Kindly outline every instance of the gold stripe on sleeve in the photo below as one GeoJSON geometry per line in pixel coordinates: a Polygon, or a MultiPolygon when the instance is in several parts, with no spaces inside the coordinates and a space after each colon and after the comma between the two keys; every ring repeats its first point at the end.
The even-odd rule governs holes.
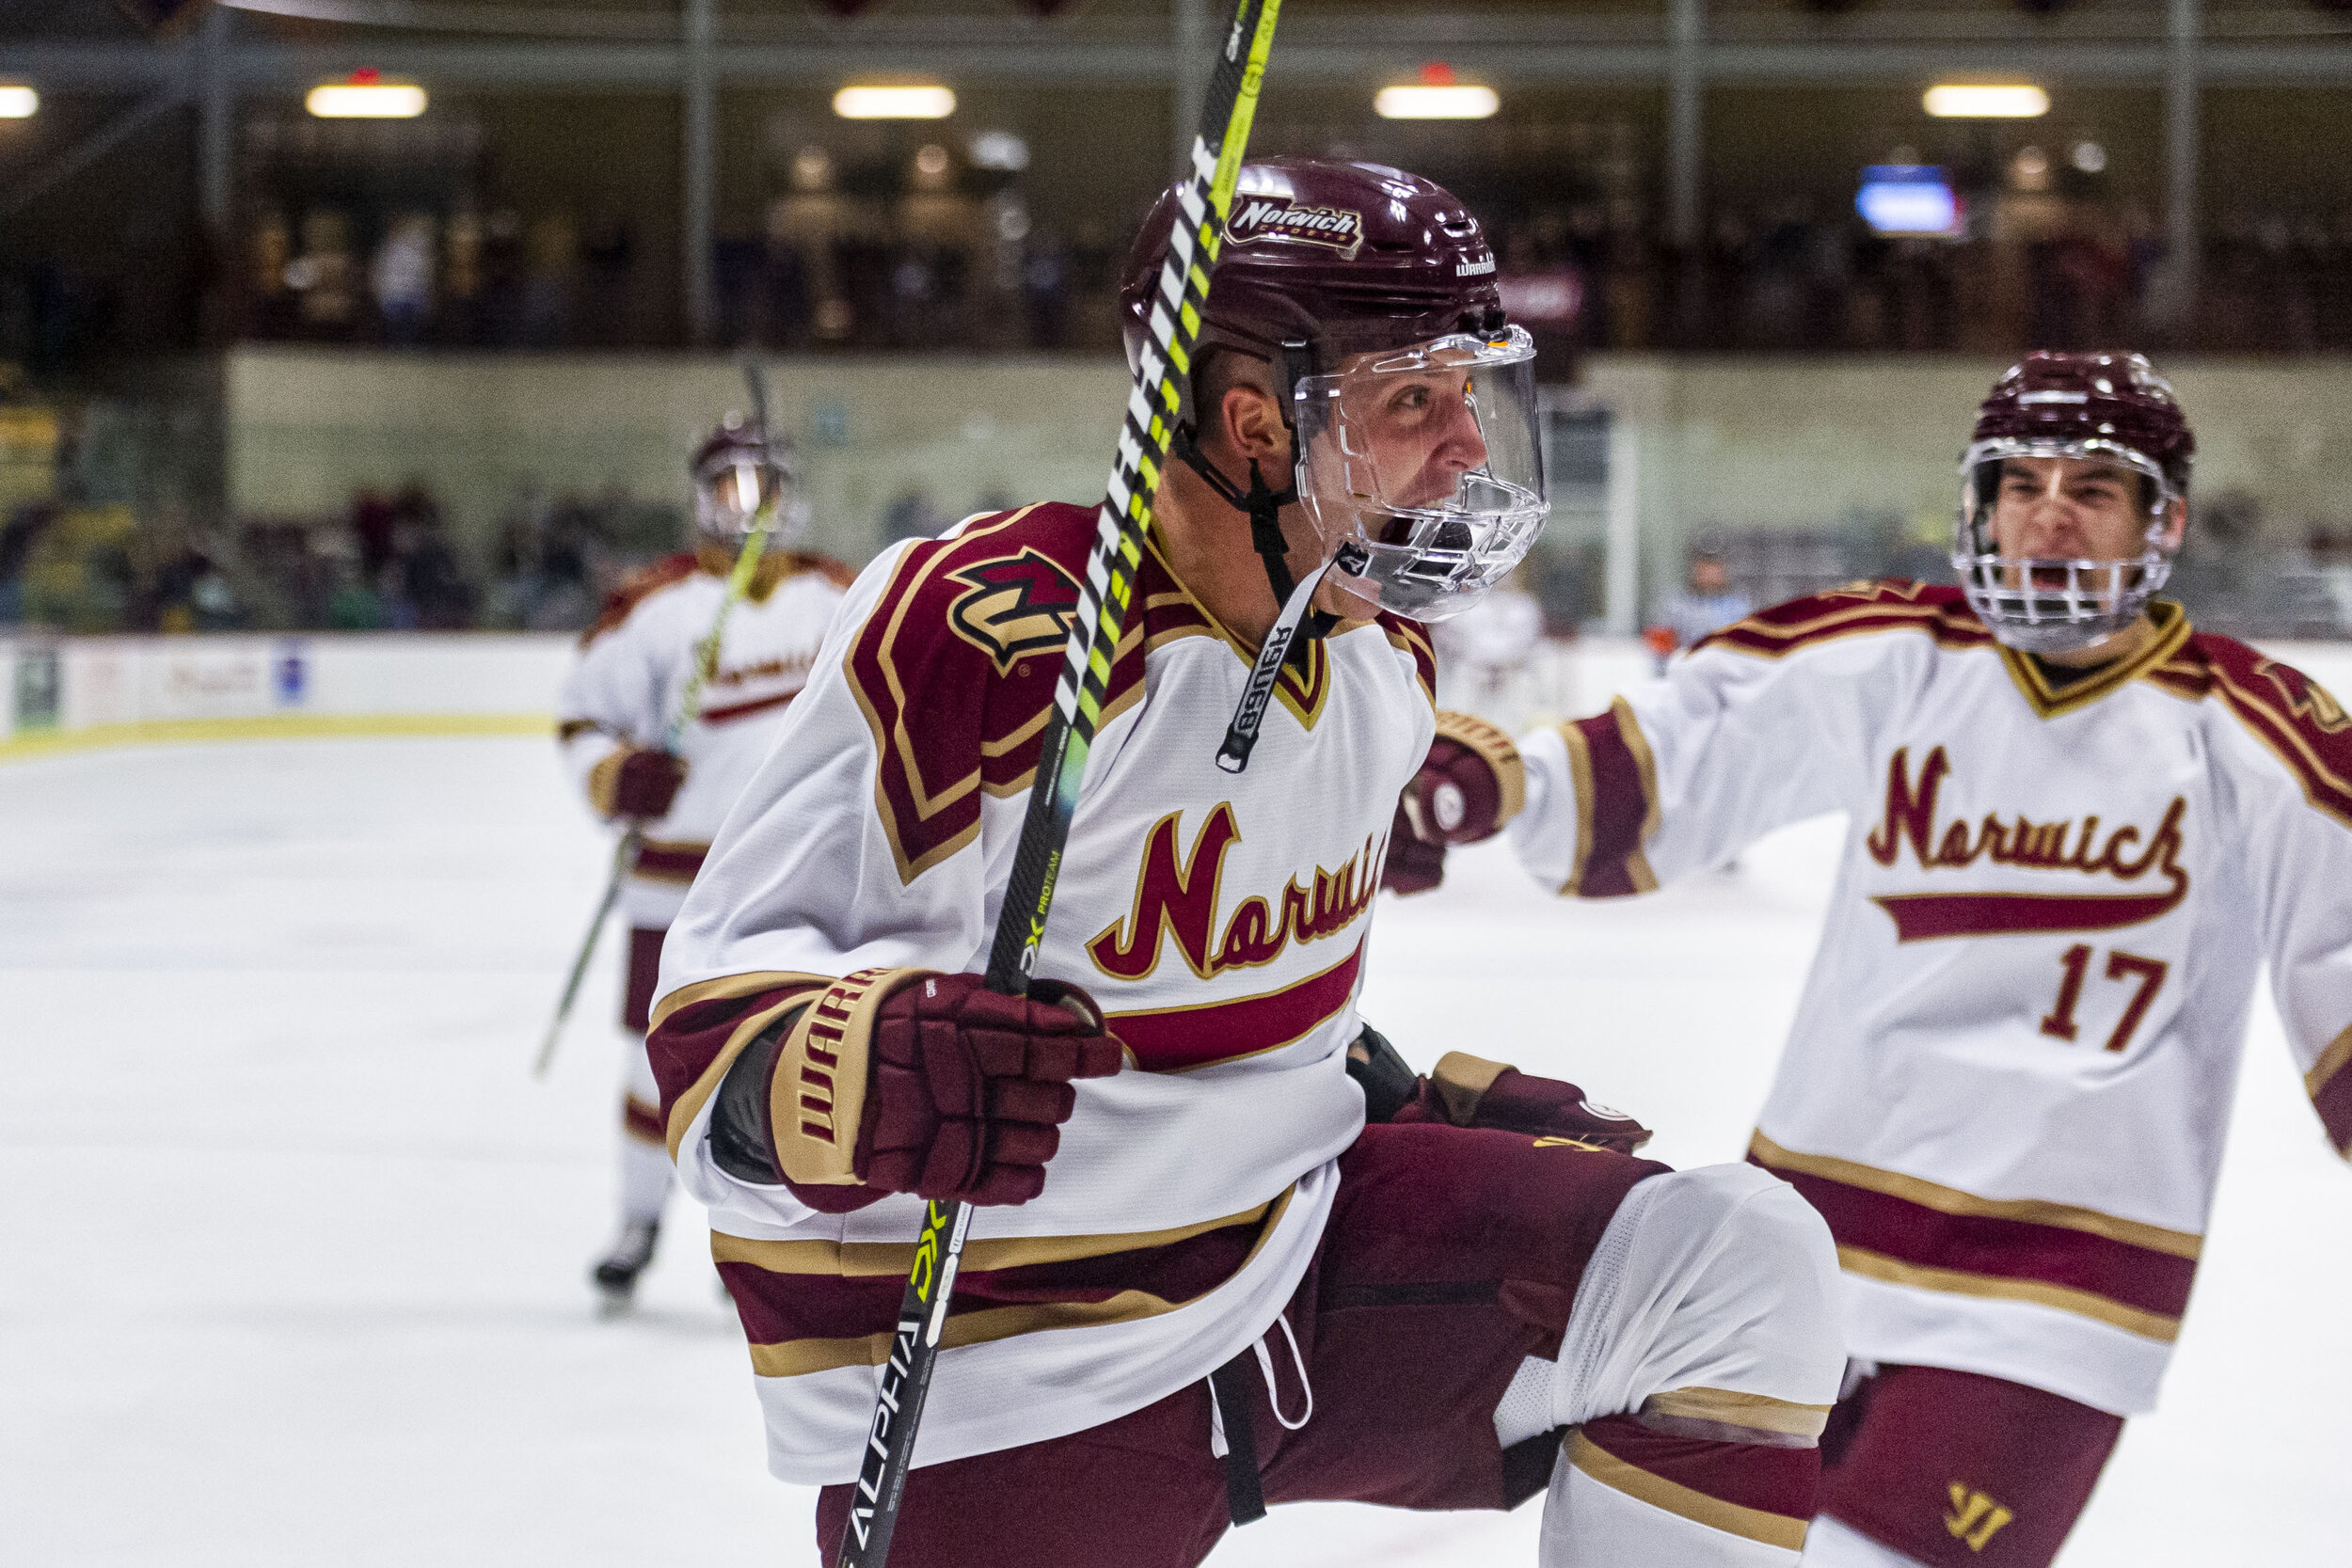
{"type": "Polygon", "coordinates": [[[1576,805],[1576,842],[1569,873],[1558,891],[1565,896],[1579,895],[1593,847],[1594,827],[1594,782],[1589,742],[1576,722],[1565,722],[1557,727],[1565,748],[1576,805]]]}
{"type": "Polygon", "coordinates": [[[690,984],[660,997],[651,1008],[651,1026],[658,1028],[668,1016],[681,1008],[706,1001],[727,1000],[787,987],[819,987],[831,985],[835,977],[797,972],[749,972],[690,984]]]}
{"type": "Polygon", "coordinates": [[[771,1022],[787,1011],[804,1006],[812,999],[809,992],[802,990],[748,1017],[738,1025],[713,1061],[672,1105],[666,1127],[666,1144],[675,1164],[686,1132],[748,1043],[771,1022]]]}
{"type": "Polygon", "coordinates": [[[1635,761],[1646,808],[1635,847],[1625,859],[1629,879],[1638,893],[1655,892],[1660,885],[1643,848],[1658,832],[1662,817],[1655,756],[1627,700],[1621,696],[1612,699],[1612,714],[1625,746],[1635,761]]]}

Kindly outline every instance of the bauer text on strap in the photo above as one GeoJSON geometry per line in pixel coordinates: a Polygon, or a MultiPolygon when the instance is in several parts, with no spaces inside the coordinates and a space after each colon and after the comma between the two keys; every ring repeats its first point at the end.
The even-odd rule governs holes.
{"type": "Polygon", "coordinates": [[[1230,722],[1216,759],[1219,768],[1236,774],[1247,768],[1277,682],[1314,595],[1327,575],[1335,568],[1346,575],[1358,575],[1368,562],[1367,554],[1352,541],[1343,544],[1332,558],[1294,589],[1259,652],[1244,693],[1230,722]]]}

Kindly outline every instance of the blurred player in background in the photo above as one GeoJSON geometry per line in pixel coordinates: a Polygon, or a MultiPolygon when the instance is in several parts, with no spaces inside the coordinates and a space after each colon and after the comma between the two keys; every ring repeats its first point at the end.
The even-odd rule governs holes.
{"type": "Polygon", "coordinates": [[[1594,898],[1643,892],[1706,866],[1775,827],[1836,809],[1851,814],[1842,869],[1815,966],[1749,1157],[1795,1184],[1827,1218],[1840,1246],[1851,1366],[1828,1438],[1822,1510],[1804,1560],[1836,1568],[2049,1564],[2086,1503],[2128,1417],[2151,1409],[2186,1304],[2211,1205],[2256,972],[2266,962],[2295,1063],[2339,1152],[2352,1141],[2352,718],[2303,674],[2226,637],[2194,632],[2181,605],[2154,598],[2187,526],[2192,435],[2168,384],[2137,355],[2035,354],[2005,374],[1982,405],[1963,462],[1955,561],[1962,588],[1869,582],[1772,608],[1704,640],[1661,688],[1519,744],[1518,759],[1438,742],[1399,824],[1454,822],[1392,863],[1432,886],[1443,846],[1494,832],[1524,792],[1512,837],[1526,866],[1564,893],[1594,898]]]}
{"type": "MultiPolygon", "coordinates": [[[[1474,713],[1510,730],[1535,720],[1534,688],[1537,685],[1535,662],[1543,644],[1544,618],[1541,604],[1526,588],[1524,564],[1462,613],[1434,625],[1430,639],[1438,657],[1441,707],[1474,713]]],[[[1553,707],[1548,717],[1557,718],[1562,710],[1553,707]]]]}
{"type": "Polygon", "coordinates": [[[774,527],[785,543],[805,531],[807,506],[798,491],[790,447],[784,438],[731,416],[702,445],[693,458],[693,547],[642,569],[620,585],[586,634],[559,702],[559,737],[566,763],[599,817],[643,829],[643,846],[625,885],[622,905],[630,931],[621,1022],[633,1037],[627,1051],[622,1099],[618,1234],[592,1275],[612,1307],[625,1306],[654,1252],[671,1178],[654,1085],[642,1046],[664,936],[724,814],[780,731],[788,705],[800,691],[851,574],[836,562],[780,547],[764,553],[742,603],[732,610],[695,718],[669,750],[668,735],[727,593],[726,581],[753,528],[774,527]]]}
{"type": "MultiPolygon", "coordinates": [[[[1550,1568],[1756,1568],[1795,1562],[1819,1475],[1815,1440],[1839,1379],[1827,1228],[1786,1186],[1740,1164],[1677,1172],[1630,1156],[1643,1130],[1586,1105],[1576,1087],[1457,1055],[1420,1077],[1354,1011],[1384,832],[1433,736],[1432,661],[1420,624],[1468,608],[1523,558],[1544,518],[1531,339],[1505,320],[1482,228],[1446,191],[1398,169],[1279,158],[1244,168],[1183,407],[1026,996],[996,995],[981,979],[1097,524],[1093,509],[1050,503],[981,517],[882,554],[852,587],[842,634],[726,826],[670,936],[650,1048],[682,1180],[710,1207],[715,1253],[745,1324],[775,1475],[821,1487],[818,1541],[830,1551],[853,1513],[853,1486],[926,1197],[977,1205],[892,1547],[893,1568],[1188,1568],[1271,1501],[1349,1498],[1422,1509],[1503,1508],[1548,1490],[1540,1560],[1550,1568]],[[1218,744],[1282,607],[1318,594],[1244,771],[1220,768],[1218,744]],[[1316,579],[1343,548],[1359,575],[1316,579]]],[[[1178,195],[1168,193],[1121,274],[1131,353],[1149,353],[1178,195]]]]}

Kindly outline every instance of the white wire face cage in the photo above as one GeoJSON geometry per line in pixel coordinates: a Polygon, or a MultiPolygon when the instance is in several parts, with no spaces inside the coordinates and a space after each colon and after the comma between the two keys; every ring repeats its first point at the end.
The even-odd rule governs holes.
{"type": "Polygon", "coordinates": [[[767,529],[775,540],[790,542],[805,531],[809,510],[787,463],[764,454],[761,449],[745,445],[718,453],[697,469],[695,488],[695,527],[701,537],[730,549],[739,547],[755,529],[767,529]]]}
{"type": "Polygon", "coordinates": [[[1362,546],[1370,561],[1351,585],[1390,611],[1426,623],[1464,611],[1527,556],[1548,515],[1533,370],[1534,344],[1525,329],[1512,325],[1496,334],[1453,334],[1361,362],[1336,373],[1300,378],[1295,390],[1298,496],[1329,550],[1352,540],[1362,546]]]}
{"type": "Polygon", "coordinates": [[[2156,463],[2130,447],[2099,438],[2069,441],[2008,437],[1979,441],[1970,446],[1961,461],[1962,487],[1952,560],[1970,605],[2000,642],[2026,653],[2064,653],[2087,647],[2132,626],[2169,578],[2172,562],[2165,540],[2180,493],[2156,463]],[[2120,560],[2016,557],[1999,555],[1992,527],[2006,462],[2014,458],[2073,458],[2110,465],[2139,477],[2147,521],[2140,556],[2120,560]]]}

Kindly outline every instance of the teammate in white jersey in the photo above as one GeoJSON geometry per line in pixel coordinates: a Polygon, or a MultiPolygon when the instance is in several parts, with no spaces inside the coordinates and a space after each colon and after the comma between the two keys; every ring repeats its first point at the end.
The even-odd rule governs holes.
{"type": "Polygon", "coordinates": [[[2005,374],[1983,404],[1963,464],[1956,589],[1869,582],[1765,610],[1704,640],[1664,683],[1586,721],[1483,750],[1441,742],[1407,798],[1428,832],[1391,867],[1422,887],[1435,882],[1443,843],[1484,836],[1507,818],[1521,860],[1545,883],[1586,898],[1633,894],[1717,863],[1773,827],[1836,809],[1851,818],[1829,923],[1750,1156],[1812,1199],[1838,1241],[1853,1383],[1834,1421],[1810,1563],[2047,1565],[2079,1514],[2127,1417],[2152,1409],[2201,1254],[2257,969],[2266,962],[2290,1046],[2334,1147],[2352,1141],[2352,719],[2306,676],[2225,637],[2193,632],[2182,606],[2155,598],[2186,525],[2192,436],[2169,387],[2138,355],[2035,354],[2005,374]]]}
{"type": "Polygon", "coordinates": [[[726,582],[752,526],[772,522],[787,540],[805,528],[804,505],[796,495],[789,446],[782,438],[731,416],[699,447],[691,466],[695,499],[693,547],[641,570],[617,588],[588,632],[558,702],[559,739],[568,767],[600,817],[642,830],[643,843],[620,900],[630,929],[621,1022],[635,1038],[625,1053],[619,1164],[617,1235],[592,1273],[611,1305],[624,1305],[654,1251],[671,1179],[654,1083],[642,1047],[663,938],[727,808],[772,744],[850,578],[847,569],[830,560],[779,548],[764,553],[744,601],[732,610],[695,718],[671,744],[669,733],[727,592],[726,582]]]}
{"type": "MultiPolygon", "coordinates": [[[[995,997],[980,982],[1096,519],[1079,506],[1026,506],[892,549],[862,574],[778,744],[726,822],[666,944],[650,1049],[682,1181],[710,1207],[716,1255],[744,1321],[775,1474],[821,1485],[819,1544],[839,1539],[926,1196],[977,1203],[892,1545],[894,1567],[1186,1568],[1267,1501],[1348,1497],[1418,1508],[1506,1507],[1549,1488],[1544,1562],[1662,1568],[1793,1562],[1814,1499],[1816,1443],[1843,1364],[1827,1313],[1836,1263],[1824,1227],[1787,1186],[1741,1164],[1677,1173],[1629,1155],[1639,1127],[1585,1106],[1577,1089],[1457,1055],[1420,1080],[1353,1006],[1389,821],[1434,732],[1426,621],[1467,606],[1523,557],[1543,517],[1530,340],[1504,320],[1481,228],[1445,191],[1393,168],[1287,158],[1246,166],[1168,467],[1027,999],[995,997]],[[1365,550],[1363,575],[1326,583],[1243,772],[1220,769],[1217,746],[1287,591],[1346,543],[1365,550]]],[[[1147,222],[1121,289],[1136,341],[1160,290],[1174,193],[1147,222]]]]}

